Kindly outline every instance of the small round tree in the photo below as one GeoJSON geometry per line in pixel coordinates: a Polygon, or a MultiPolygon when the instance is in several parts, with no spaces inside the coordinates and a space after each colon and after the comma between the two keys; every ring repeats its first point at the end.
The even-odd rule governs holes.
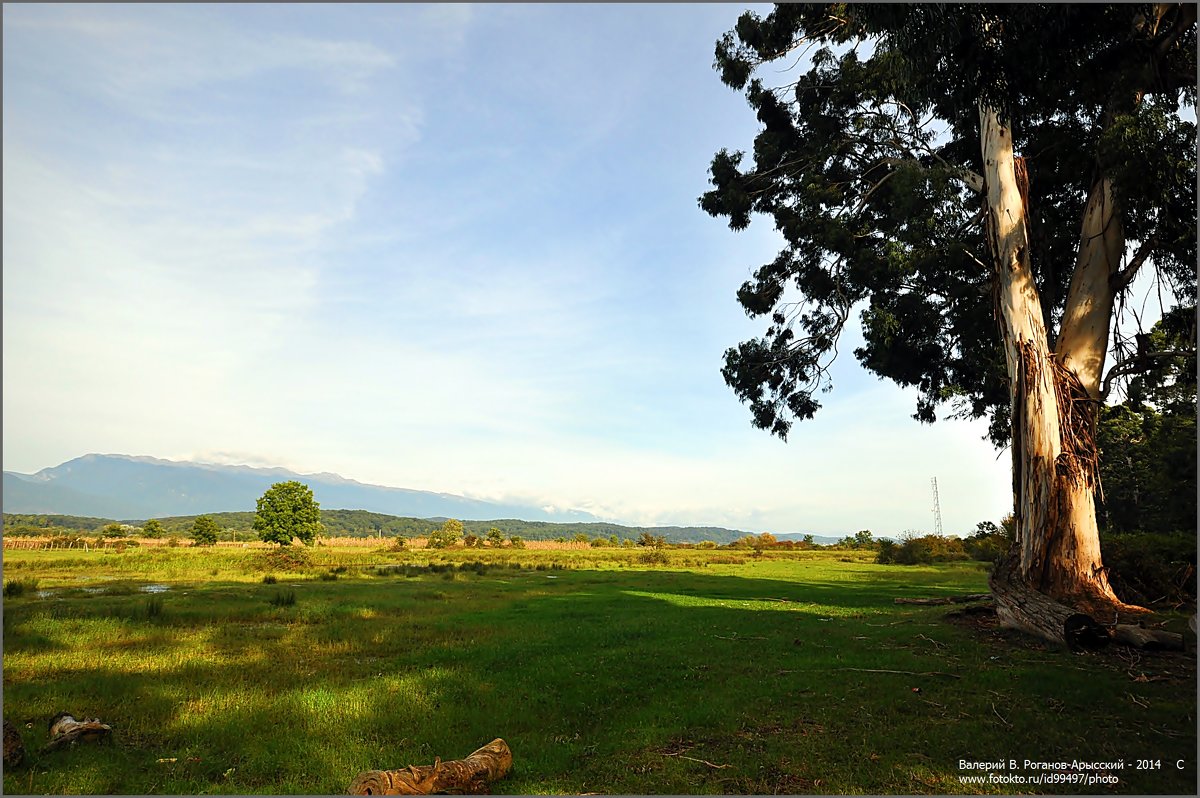
{"type": "Polygon", "coordinates": [[[192,537],[195,546],[210,546],[216,543],[220,527],[210,516],[204,515],[196,518],[193,524],[192,531],[192,537]]]}
{"type": "Polygon", "coordinates": [[[487,540],[490,545],[497,548],[501,547],[504,543],[505,537],[504,533],[499,529],[495,527],[490,527],[487,532],[487,540]]]}
{"type": "Polygon", "coordinates": [[[320,519],[319,505],[314,499],[312,490],[298,481],[289,481],[274,484],[259,498],[253,527],[261,540],[282,545],[291,545],[293,538],[297,538],[306,545],[311,545],[323,529],[320,519]]]}
{"type": "Polygon", "coordinates": [[[142,529],[142,534],[148,538],[160,538],[164,531],[161,522],[153,518],[146,521],[142,529]]]}
{"type": "Polygon", "coordinates": [[[447,519],[442,527],[431,532],[427,544],[427,548],[448,548],[454,546],[462,537],[464,529],[462,522],[455,519],[447,519]]]}

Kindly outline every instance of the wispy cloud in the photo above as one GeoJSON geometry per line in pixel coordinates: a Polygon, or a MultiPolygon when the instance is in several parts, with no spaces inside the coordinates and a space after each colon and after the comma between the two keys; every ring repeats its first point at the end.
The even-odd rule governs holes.
{"type": "Polygon", "coordinates": [[[969,424],[924,429],[909,420],[912,398],[889,387],[876,394],[861,370],[839,372],[839,390],[816,421],[797,427],[788,446],[750,428],[747,413],[719,380],[722,349],[756,333],[732,295],[751,267],[774,258],[779,236],[757,226],[736,238],[695,208],[715,148],[752,142],[753,120],[710,72],[712,41],[732,19],[722,7],[344,6],[16,6],[4,8],[4,453],[7,467],[33,471],[91,450],[285,466],[301,472],[333,471],[361,481],[590,510],[599,516],[645,523],[713,523],[755,529],[907,529],[927,514],[927,477],[948,472],[944,506],[963,525],[998,514],[986,485],[996,464],[969,424]]]}

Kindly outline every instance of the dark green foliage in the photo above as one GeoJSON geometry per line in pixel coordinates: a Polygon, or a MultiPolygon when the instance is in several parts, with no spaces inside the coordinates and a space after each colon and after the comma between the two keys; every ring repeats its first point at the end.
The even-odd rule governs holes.
{"type": "Polygon", "coordinates": [[[277,578],[273,575],[269,574],[263,576],[262,580],[261,580],[263,584],[267,584],[269,585],[277,583],[277,578]]]}
{"type": "Polygon", "coordinates": [[[146,601],[142,609],[142,613],[145,618],[150,620],[160,618],[163,614],[164,603],[162,598],[158,596],[151,596],[146,601]]]}
{"type": "Polygon", "coordinates": [[[503,545],[505,538],[504,533],[499,529],[495,527],[491,527],[487,530],[486,539],[489,545],[498,548],[503,545]]]}
{"type": "MultiPolygon", "coordinates": [[[[484,521],[463,521],[464,532],[487,538],[490,545],[502,545],[507,536],[517,535],[526,540],[548,540],[583,533],[591,537],[606,536],[615,545],[651,529],[607,523],[562,523],[508,519],[496,519],[484,521]],[[499,543],[491,536],[493,528],[498,534],[499,543]]],[[[442,526],[445,519],[426,519],[394,516],[359,510],[320,510],[323,534],[332,537],[425,537],[442,526]]],[[[4,514],[5,534],[40,535],[97,530],[112,520],[65,516],[4,514]]],[[[719,542],[733,541],[745,533],[718,527],[656,527],[651,531],[674,543],[709,539],[719,542]]],[[[217,521],[231,539],[252,539],[255,512],[223,512],[207,514],[217,521]]],[[[195,516],[179,516],[158,519],[165,534],[189,534],[195,516]]],[[[129,523],[144,525],[144,520],[129,523]]]]}
{"type": "Polygon", "coordinates": [[[637,556],[636,561],[641,564],[652,565],[667,565],[670,561],[667,553],[660,548],[654,547],[649,547],[637,556]]]}
{"type": "Polygon", "coordinates": [[[106,538],[123,538],[128,536],[128,531],[121,523],[110,523],[101,528],[100,532],[100,536],[106,538]]]}
{"type": "Polygon", "coordinates": [[[9,580],[4,582],[2,591],[5,598],[15,598],[23,595],[27,592],[33,592],[37,590],[39,582],[35,577],[28,579],[17,579],[9,580]]]}
{"type": "Polygon", "coordinates": [[[455,519],[447,519],[441,527],[431,532],[426,545],[430,548],[448,548],[454,546],[462,536],[464,527],[462,522],[455,519]]]}
{"type": "Polygon", "coordinates": [[[973,534],[962,541],[963,548],[970,558],[978,561],[995,563],[1011,548],[1013,537],[1010,515],[999,525],[989,521],[984,521],[977,524],[973,534]]]}
{"type": "MultiPolygon", "coordinates": [[[[879,543],[873,538],[873,534],[868,530],[860,530],[852,536],[846,536],[833,545],[832,548],[860,550],[865,549],[875,549],[879,543]]],[[[809,545],[812,545],[811,540],[809,540],[809,545]]]]}
{"type": "Polygon", "coordinates": [[[307,568],[311,563],[312,558],[309,549],[289,547],[281,547],[259,553],[259,562],[262,569],[269,572],[282,571],[298,571],[307,568]]]}
{"type": "Polygon", "coordinates": [[[209,516],[200,516],[195,519],[192,528],[192,537],[195,545],[202,546],[210,546],[215,544],[221,527],[209,516]]]}
{"type": "Polygon", "coordinates": [[[276,591],[269,600],[271,605],[279,607],[286,607],[296,605],[296,595],[294,590],[289,589],[285,591],[276,591]]]}
{"type": "Polygon", "coordinates": [[[909,565],[930,564],[937,562],[949,562],[969,559],[968,554],[961,539],[956,537],[930,534],[916,537],[907,537],[898,544],[891,541],[881,541],[876,559],[876,563],[909,565]]]}
{"type": "Polygon", "coordinates": [[[164,530],[161,522],[156,519],[149,519],[143,524],[142,533],[145,537],[152,538],[158,538],[162,536],[164,530]]]}
{"type": "Polygon", "coordinates": [[[642,532],[636,542],[638,546],[654,549],[662,549],[666,544],[665,538],[661,535],[655,535],[648,531],[642,532]]]}
{"type": "Polygon", "coordinates": [[[817,396],[832,387],[828,374],[840,333],[858,307],[866,341],[854,356],[873,373],[919,390],[915,418],[930,423],[946,405],[955,417],[990,418],[990,437],[1000,446],[1010,434],[1006,369],[993,314],[992,269],[969,173],[982,174],[977,112],[982,99],[1011,121],[1015,148],[1029,169],[1030,261],[1053,347],[1078,247],[1082,212],[1097,173],[1112,178],[1128,243],[1159,270],[1167,294],[1189,305],[1195,295],[1195,123],[1180,116],[1178,104],[1196,105],[1195,7],[1171,5],[1159,20],[1147,5],[781,4],[764,19],[747,11],[717,44],[715,65],[727,85],[744,92],[761,125],[751,153],[719,151],[710,165],[712,190],[700,197],[701,208],[741,231],[756,214],[769,218],[785,239],[784,249],[740,288],[737,299],[749,316],[766,320],[765,335],[727,350],[722,375],[741,400],[749,404],[754,424],[784,438],[794,420],[810,418],[820,406],[817,396]]]}
{"type": "Polygon", "coordinates": [[[484,539],[472,533],[469,533],[463,536],[463,543],[466,548],[479,548],[483,546],[484,539]]]}
{"type": "Polygon", "coordinates": [[[1169,314],[1154,326],[1142,347],[1153,352],[1177,352],[1153,359],[1153,368],[1131,379],[1127,400],[1119,405],[1102,408],[1098,425],[1102,494],[1097,496],[1097,516],[1103,531],[1120,533],[1143,532],[1196,534],[1196,497],[1197,473],[1195,307],[1169,314]]]}
{"type": "Polygon", "coordinates": [[[53,514],[19,514],[5,512],[3,516],[4,530],[6,534],[62,534],[68,531],[81,532],[97,531],[113,521],[110,519],[53,514]]]}
{"type": "Polygon", "coordinates": [[[273,484],[258,500],[253,527],[258,533],[261,540],[285,546],[291,545],[294,537],[306,545],[312,545],[317,535],[323,532],[319,504],[314,500],[312,490],[295,480],[273,484]]]}
{"type": "Polygon", "coordinates": [[[1196,598],[1196,560],[1197,542],[1194,534],[1145,533],[1141,534],[1102,534],[1101,538],[1109,580],[1115,591],[1124,601],[1138,604],[1158,610],[1183,606],[1195,607],[1196,598]]]}

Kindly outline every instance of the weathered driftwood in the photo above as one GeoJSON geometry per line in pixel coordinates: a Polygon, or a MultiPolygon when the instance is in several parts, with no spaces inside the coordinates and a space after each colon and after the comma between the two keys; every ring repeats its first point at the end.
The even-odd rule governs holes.
{"type": "Polygon", "coordinates": [[[10,721],[4,719],[3,724],[3,763],[6,768],[16,767],[23,761],[25,751],[20,733],[10,721]]]}
{"type": "Polygon", "coordinates": [[[1017,558],[1010,555],[998,564],[989,578],[989,584],[995,599],[997,615],[1002,624],[1066,646],[1073,650],[1093,650],[1105,647],[1113,639],[1110,630],[1089,616],[1063,604],[1034,589],[1022,581],[1016,573],[1017,558]]]}
{"type": "Polygon", "coordinates": [[[1136,625],[1118,623],[1114,629],[1114,641],[1144,649],[1184,650],[1183,635],[1158,629],[1149,629],[1136,625]]]}
{"type": "Polygon", "coordinates": [[[346,792],[351,795],[425,795],[437,793],[486,794],[490,792],[489,783],[505,778],[512,766],[512,754],[504,739],[497,738],[463,759],[443,762],[438,757],[433,765],[415,766],[391,770],[374,770],[363,772],[353,779],[346,792]]]}
{"type": "Polygon", "coordinates": [[[86,718],[80,722],[69,713],[60,711],[49,723],[50,740],[43,750],[50,751],[78,742],[100,742],[112,740],[112,727],[101,722],[96,718],[86,718]]]}
{"type": "Polygon", "coordinates": [[[992,598],[991,593],[982,593],[978,594],[970,594],[941,597],[923,598],[909,598],[899,597],[894,599],[894,604],[931,605],[943,605],[974,602],[988,600],[992,598]]]}

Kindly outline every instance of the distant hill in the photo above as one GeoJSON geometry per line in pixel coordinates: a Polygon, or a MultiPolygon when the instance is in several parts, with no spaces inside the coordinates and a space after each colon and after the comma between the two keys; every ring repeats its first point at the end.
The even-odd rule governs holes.
{"type": "MultiPolygon", "coordinates": [[[[520,536],[527,540],[572,539],[581,532],[591,538],[599,537],[637,540],[645,531],[674,543],[712,541],[720,544],[731,542],[745,536],[745,532],[716,527],[634,527],[602,522],[584,523],[559,523],[510,519],[464,520],[464,531],[484,538],[491,527],[499,528],[507,537],[520,536]]],[[[444,523],[444,518],[424,518],[402,517],[359,510],[323,510],[321,514],[326,534],[331,537],[424,537],[444,523]]],[[[43,533],[48,529],[93,531],[117,520],[140,527],[147,518],[103,518],[4,512],[5,533],[43,533]]],[[[232,512],[208,513],[223,529],[249,533],[252,528],[254,512],[232,512]]],[[[147,516],[158,518],[166,534],[189,535],[196,515],[183,516],[147,516]]]]}
{"type": "Polygon", "coordinates": [[[40,513],[127,519],[165,517],[254,510],[258,499],[273,483],[295,479],[309,486],[323,509],[354,509],[405,517],[424,518],[440,516],[469,520],[507,517],[550,522],[598,522],[594,516],[580,511],[547,511],[540,508],[480,501],[457,495],[365,484],[330,473],[300,474],[280,468],[259,468],[170,461],[147,457],[91,454],[28,475],[4,471],[2,510],[7,513],[40,513]]]}

